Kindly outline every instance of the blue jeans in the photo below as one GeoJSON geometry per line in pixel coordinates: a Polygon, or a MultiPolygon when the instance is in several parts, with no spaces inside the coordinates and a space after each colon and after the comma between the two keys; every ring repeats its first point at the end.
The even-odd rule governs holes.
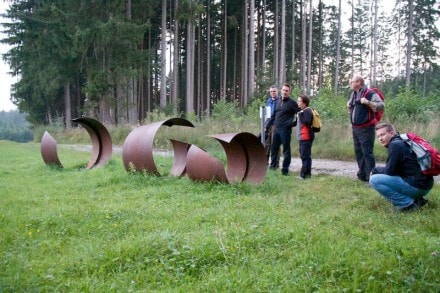
{"type": "Polygon", "coordinates": [[[425,190],[416,188],[409,184],[405,181],[399,176],[393,176],[382,174],[375,174],[370,177],[369,183],[370,182],[371,187],[377,191],[394,205],[397,209],[401,210],[401,209],[409,206],[413,203],[415,198],[420,198],[428,194],[430,190],[425,190]]]}
{"type": "Polygon", "coordinates": [[[277,163],[279,156],[279,151],[282,143],[283,149],[283,160],[282,167],[281,171],[287,173],[291,162],[291,145],[290,147],[291,142],[292,128],[275,128],[273,139],[271,147],[271,163],[270,167],[276,169],[274,168],[278,168],[277,163]]]}

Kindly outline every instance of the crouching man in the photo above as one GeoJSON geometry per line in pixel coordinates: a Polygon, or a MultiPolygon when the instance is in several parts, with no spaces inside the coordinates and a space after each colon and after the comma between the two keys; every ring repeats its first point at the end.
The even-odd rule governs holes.
{"type": "Polygon", "coordinates": [[[376,167],[372,169],[371,175],[369,181],[371,187],[377,191],[394,205],[400,211],[410,211],[415,210],[425,205],[429,201],[424,198],[433,187],[434,181],[432,176],[428,176],[423,174],[417,160],[416,154],[410,150],[410,146],[403,141],[397,133],[393,125],[388,123],[382,123],[376,125],[375,129],[377,138],[381,145],[388,149],[388,155],[385,167],[376,167]]]}

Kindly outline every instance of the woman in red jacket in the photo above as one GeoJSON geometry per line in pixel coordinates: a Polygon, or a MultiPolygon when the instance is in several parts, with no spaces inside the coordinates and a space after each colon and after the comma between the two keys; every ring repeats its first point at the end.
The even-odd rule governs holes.
{"type": "Polygon", "coordinates": [[[315,135],[312,128],[313,116],[312,110],[309,107],[310,99],[307,95],[302,95],[298,98],[297,103],[301,110],[298,114],[297,125],[297,130],[296,132],[299,143],[299,151],[300,157],[302,161],[302,165],[300,173],[300,177],[303,179],[310,178],[311,174],[312,161],[311,152],[313,142],[315,135]]]}

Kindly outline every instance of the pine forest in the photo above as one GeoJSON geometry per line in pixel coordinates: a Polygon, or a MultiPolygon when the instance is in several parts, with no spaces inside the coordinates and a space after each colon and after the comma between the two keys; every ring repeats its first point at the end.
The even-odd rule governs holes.
{"type": "Polygon", "coordinates": [[[50,124],[58,117],[62,117],[66,127],[71,127],[71,119],[82,116],[92,116],[109,125],[138,124],[155,110],[169,115],[202,117],[211,115],[213,105],[220,101],[232,102],[244,110],[256,99],[265,96],[270,85],[286,83],[315,98],[324,89],[336,96],[348,93],[350,76],[357,74],[364,76],[370,85],[396,91],[402,88],[419,92],[422,96],[440,92],[439,22],[440,4],[435,0],[396,0],[393,7],[385,9],[386,0],[136,0],[24,0],[10,2],[2,27],[6,35],[2,42],[11,46],[10,50],[2,56],[10,67],[11,73],[19,78],[12,88],[12,100],[33,124],[50,124]]]}

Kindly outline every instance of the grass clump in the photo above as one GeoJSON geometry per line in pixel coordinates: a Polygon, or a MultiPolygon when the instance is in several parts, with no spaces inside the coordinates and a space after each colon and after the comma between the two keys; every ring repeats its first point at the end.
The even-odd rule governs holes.
{"type": "MultiPolygon", "coordinates": [[[[114,155],[109,164],[103,168],[83,170],[79,161],[87,162],[88,153],[69,150],[63,153],[63,169],[46,167],[40,157],[38,144],[19,144],[1,141],[0,188],[2,192],[0,199],[0,264],[0,291],[99,291],[311,291],[436,292],[439,288],[440,253],[439,249],[440,217],[438,212],[440,187],[437,183],[429,196],[430,203],[420,211],[408,214],[395,212],[392,207],[373,190],[350,178],[319,175],[304,182],[292,176],[285,177],[268,170],[265,182],[259,185],[235,184],[195,183],[188,179],[125,172],[120,155],[114,155]]],[[[167,169],[172,158],[158,157],[157,163],[167,169]]]]}

